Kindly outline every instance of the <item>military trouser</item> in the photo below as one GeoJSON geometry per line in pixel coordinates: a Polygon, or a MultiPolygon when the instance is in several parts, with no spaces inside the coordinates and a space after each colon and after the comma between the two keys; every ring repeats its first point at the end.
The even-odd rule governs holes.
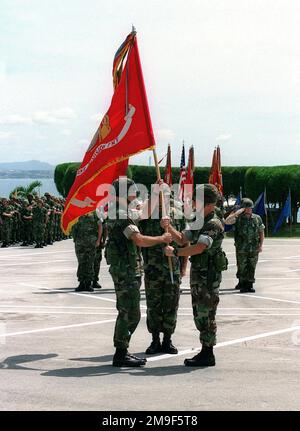
{"type": "Polygon", "coordinates": [[[236,251],[237,270],[237,274],[236,275],[240,282],[249,282],[254,283],[255,281],[255,271],[258,260],[258,252],[240,252],[236,251]]]}
{"type": "Polygon", "coordinates": [[[9,218],[3,218],[2,231],[2,236],[1,234],[2,242],[5,244],[9,244],[11,240],[11,238],[12,228],[11,230],[12,224],[9,218]]]}
{"type": "Polygon", "coordinates": [[[180,292],[180,276],[174,274],[174,284],[171,283],[169,271],[161,271],[157,268],[152,268],[145,271],[145,276],[144,280],[145,284],[146,301],[147,307],[147,327],[149,332],[152,333],[162,332],[169,336],[174,333],[177,321],[177,315],[180,292]]]}
{"type": "Polygon", "coordinates": [[[37,245],[42,245],[44,241],[45,231],[45,227],[44,223],[33,223],[33,238],[37,245]]]}
{"type": "Polygon", "coordinates": [[[23,242],[27,244],[30,244],[32,241],[32,222],[30,221],[24,221],[23,224],[23,242]]]}
{"type": "Polygon", "coordinates": [[[92,282],[94,279],[94,264],[96,253],[96,242],[97,238],[95,237],[94,241],[88,241],[84,239],[80,241],[75,241],[75,252],[77,257],[78,263],[77,276],[79,282],[92,282]]]}
{"type": "Polygon", "coordinates": [[[219,302],[219,288],[222,276],[220,272],[213,272],[212,282],[208,283],[207,269],[194,268],[192,264],[190,276],[190,281],[194,321],[197,328],[200,332],[200,341],[202,345],[210,347],[216,345],[216,333],[217,331],[216,316],[217,307],[219,302]]]}
{"type": "Polygon", "coordinates": [[[114,335],[114,347],[120,349],[128,349],[130,340],[140,320],[141,315],[140,310],[140,295],[141,277],[137,277],[137,279],[127,282],[123,280],[119,282],[114,281],[114,285],[116,294],[118,315],[115,326],[114,335]]]}
{"type": "Polygon", "coordinates": [[[99,276],[100,266],[102,259],[102,249],[99,245],[98,247],[96,247],[94,263],[94,272],[93,281],[97,282],[99,280],[99,276]]]}

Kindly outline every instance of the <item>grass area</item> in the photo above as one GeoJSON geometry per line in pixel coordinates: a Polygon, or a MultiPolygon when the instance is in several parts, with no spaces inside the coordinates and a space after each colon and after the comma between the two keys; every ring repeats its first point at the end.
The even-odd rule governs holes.
{"type": "Polygon", "coordinates": [[[279,231],[275,234],[273,234],[271,229],[269,229],[269,237],[277,238],[278,237],[289,238],[296,237],[300,237],[300,223],[296,224],[291,226],[291,227],[288,225],[282,226],[279,231]]]}

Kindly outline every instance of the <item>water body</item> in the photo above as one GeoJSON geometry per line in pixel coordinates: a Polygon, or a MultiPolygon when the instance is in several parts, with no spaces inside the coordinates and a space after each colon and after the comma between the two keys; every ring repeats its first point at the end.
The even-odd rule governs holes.
{"type": "Polygon", "coordinates": [[[42,183],[42,187],[38,191],[41,196],[46,192],[48,192],[52,195],[56,196],[60,196],[57,190],[53,178],[44,178],[40,179],[36,178],[32,179],[33,178],[13,178],[11,179],[0,179],[0,197],[9,197],[10,192],[17,186],[25,186],[29,185],[32,181],[38,180],[42,183]]]}

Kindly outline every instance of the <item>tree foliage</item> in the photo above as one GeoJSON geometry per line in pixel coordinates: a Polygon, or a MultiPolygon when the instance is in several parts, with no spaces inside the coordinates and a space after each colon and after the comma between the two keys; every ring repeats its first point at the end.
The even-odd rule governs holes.
{"type": "MultiPolygon", "coordinates": [[[[287,197],[290,187],[292,199],[293,219],[296,220],[296,214],[300,205],[300,165],[290,165],[288,166],[260,167],[231,167],[223,166],[222,170],[224,190],[225,197],[227,198],[231,195],[237,195],[242,187],[243,196],[247,196],[254,200],[266,189],[267,195],[267,201],[272,205],[282,207],[287,197]]],[[[80,163],[65,163],[56,166],[54,178],[57,189],[59,193],[66,197],[74,181],[80,163]]],[[[156,179],[156,172],[155,167],[132,165],[127,168],[127,173],[129,177],[134,179],[135,182],[143,184],[150,190],[151,184],[155,183],[156,179]]],[[[196,167],[194,173],[194,184],[207,183],[210,171],[210,167],[196,167]]],[[[179,182],[180,168],[177,167],[172,169],[174,184],[179,182]]],[[[161,167],[161,175],[163,179],[165,169],[161,167]]]]}
{"type": "Polygon", "coordinates": [[[33,195],[37,195],[37,193],[38,193],[36,189],[41,187],[42,186],[42,182],[38,180],[36,180],[25,186],[18,186],[13,189],[9,195],[10,199],[14,197],[19,198],[26,198],[27,200],[28,195],[32,194],[33,195]]]}

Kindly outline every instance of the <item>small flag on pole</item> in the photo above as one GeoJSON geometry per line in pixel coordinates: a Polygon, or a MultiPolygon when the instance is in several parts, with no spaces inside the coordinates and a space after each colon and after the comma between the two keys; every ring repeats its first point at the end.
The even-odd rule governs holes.
{"type": "Polygon", "coordinates": [[[292,214],[291,207],[291,195],[290,190],[284,206],[280,214],[276,224],[273,231],[274,234],[279,230],[283,223],[289,216],[291,219],[292,214]]]}

